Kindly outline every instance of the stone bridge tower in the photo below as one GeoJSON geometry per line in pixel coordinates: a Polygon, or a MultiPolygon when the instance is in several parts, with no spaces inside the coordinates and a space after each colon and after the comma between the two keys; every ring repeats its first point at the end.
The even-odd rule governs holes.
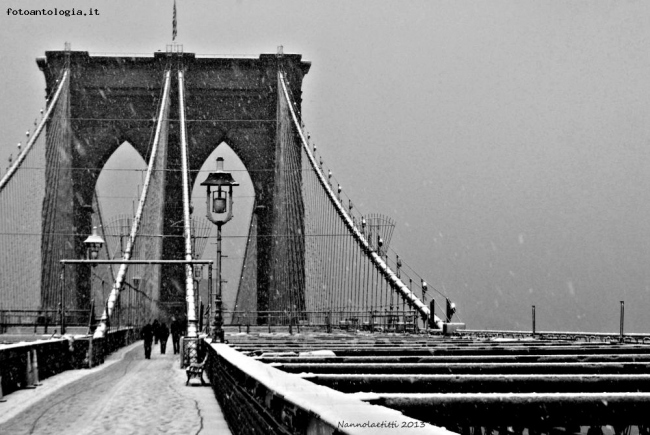
{"type": "MultiPolygon", "coordinates": [[[[300,55],[263,54],[256,58],[234,58],[200,57],[192,53],[158,52],[151,56],[96,56],[80,51],[50,51],[36,62],[45,75],[48,97],[56,89],[57,81],[68,61],[71,74],[69,91],[70,131],[67,152],[74,168],[65,187],[55,194],[68,197],[61,202],[70,206],[65,215],[76,232],[75,248],[80,257],[83,250],[83,240],[91,232],[91,218],[94,188],[102,167],[122,143],[128,141],[145,160],[156,117],[157,102],[163,88],[163,75],[166,68],[183,69],[185,76],[186,111],[191,181],[193,186],[199,170],[213,150],[222,142],[226,142],[239,157],[248,170],[254,186],[256,201],[257,237],[257,309],[269,309],[269,285],[278,262],[273,259],[273,237],[269,237],[278,218],[274,212],[277,204],[288,200],[274,187],[278,180],[281,150],[277,132],[278,118],[278,69],[281,63],[299,107],[303,76],[309,71],[310,63],[303,61],[300,55]]],[[[182,219],[182,200],[177,80],[173,81],[167,143],[167,172],[164,192],[159,192],[164,199],[162,218],[163,235],[182,236],[182,227],[172,225],[182,219]]],[[[164,267],[162,274],[162,284],[159,297],[162,302],[181,303],[185,300],[182,267],[164,267]]],[[[163,259],[181,259],[183,251],[183,237],[165,237],[163,243],[163,259]]],[[[89,308],[88,292],[78,291],[75,304],[78,309],[89,308]]],[[[76,271],[77,289],[88,288],[89,272],[76,271]]],[[[51,226],[50,217],[44,213],[44,228],[51,226]]],[[[43,286],[47,287],[49,278],[43,276],[43,286]]],[[[304,246],[295,246],[296,250],[304,253],[304,246]]],[[[43,259],[48,255],[44,244],[43,259]]]]}

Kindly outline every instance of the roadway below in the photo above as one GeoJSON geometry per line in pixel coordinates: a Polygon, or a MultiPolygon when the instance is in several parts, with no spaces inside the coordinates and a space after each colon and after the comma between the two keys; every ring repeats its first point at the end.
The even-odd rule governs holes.
{"type": "Polygon", "coordinates": [[[8,401],[0,404],[0,434],[20,435],[25,434],[79,435],[86,434],[147,434],[158,433],[203,435],[214,434],[229,434],[230,432],[211,388],[203,386],[195,379],[185,386],[186,379],[185,371],[179,368],[179,356],[171,353],[171,342],[168,343],[167,354],[161,356],[158,345],[154,345],[151,360],[144,359],[143,343],[139,341],[109,356],[103,365],[87,370],[70,370],[42,381],[42,386],[29,390],[21,390],[4,397],[8,401]]]}

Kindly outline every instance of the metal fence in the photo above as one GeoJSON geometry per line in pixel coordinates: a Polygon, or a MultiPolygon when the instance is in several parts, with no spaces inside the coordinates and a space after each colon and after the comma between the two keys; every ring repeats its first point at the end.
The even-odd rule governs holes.
{"type": "Polygon", "coordinates": [[[224,311],[224,317],[232,319],[228,326],[265,326],[269,327],[278,326],[296,327],[299,331],[300,327],[311,327],[327,329],[354,330],[373,332],[417,332],[424,326],[415,310],[372,310],[370,311],[229,311],[224,311]]]}
{"type": "Polygon", "coordinates": [[[92,326],[93,318],[91,310],[64,310],[62,313],[61,310],[28,310],[0,310],[0,333],[6,332],[8,327],[34,327],[34,332],[40,327],[44,328],[44,332],[48,333],[48,327],[60,327],[62,324],[66,326],[92,326]]]}

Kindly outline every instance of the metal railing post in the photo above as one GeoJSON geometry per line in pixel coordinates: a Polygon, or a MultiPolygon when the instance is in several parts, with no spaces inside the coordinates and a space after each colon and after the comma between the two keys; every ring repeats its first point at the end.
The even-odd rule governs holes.
{"type": "Polygon", "coordinates": [[[535,305],[532,305],[532,335],[535,336],[536,332],[536,311],[535,305]]]}
{"type": "Polygon", "coordinates": [[[620,301],[620,341],[623,342],[624,340],[624,301],[620,301]]]}
{"type": "Polygon", "coordinates": [[[61,330],[60,332],[63,336],[65,332],[65,315],[64,311],[65,311],[64,305],[65,285],[65,264],[62,264],[61,279],[60,304],[60,317],[61,330]]]}

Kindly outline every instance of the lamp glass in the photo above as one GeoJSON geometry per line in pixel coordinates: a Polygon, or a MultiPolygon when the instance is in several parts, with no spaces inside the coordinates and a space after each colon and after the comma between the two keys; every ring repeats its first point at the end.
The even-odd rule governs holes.
{"type": "Polygon", "coordinates": [[[225,197],[221,197],[220,192],[215,192],[213,195],[213,212],[216,213],[225,213],[227,208],[227,202],[225,197]]]}

